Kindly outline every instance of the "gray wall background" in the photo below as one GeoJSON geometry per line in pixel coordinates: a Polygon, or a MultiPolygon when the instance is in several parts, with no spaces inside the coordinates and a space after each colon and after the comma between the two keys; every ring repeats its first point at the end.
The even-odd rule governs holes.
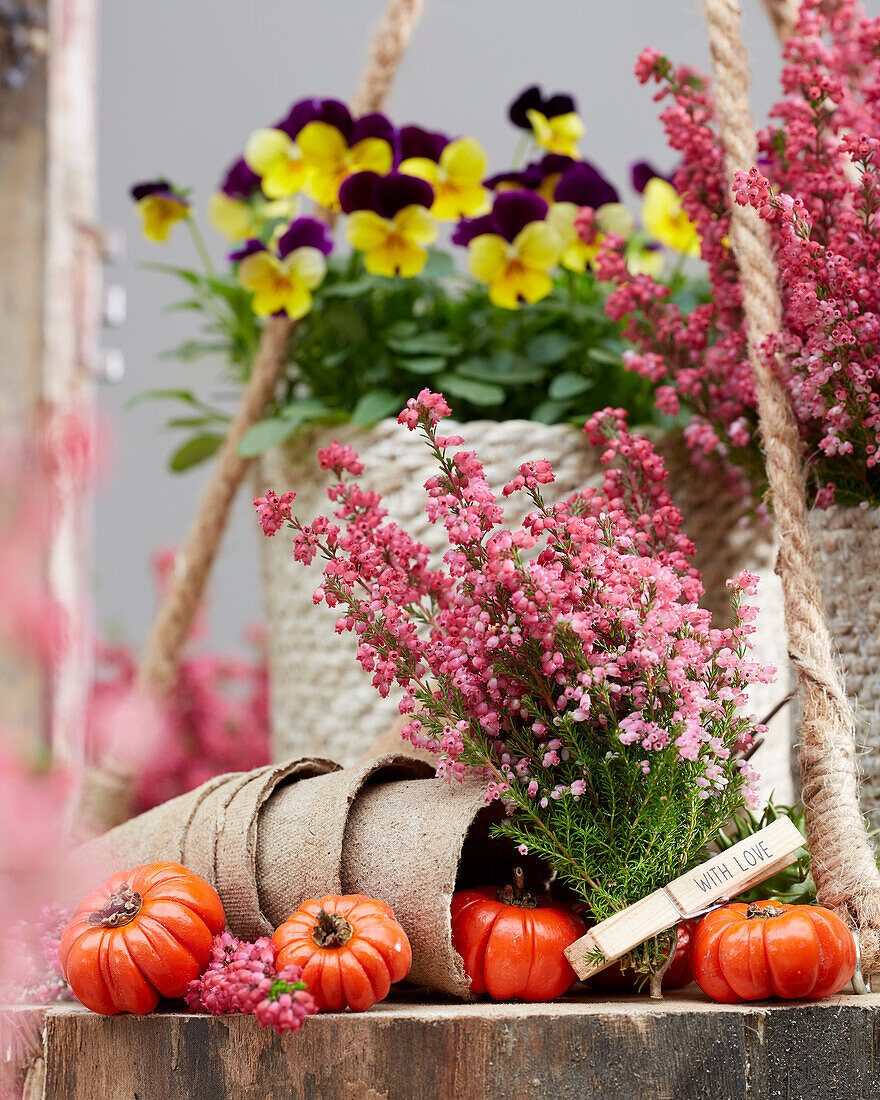
{"type": "MultiPolygon", "coordinates": [[[[102,388],[100,399],[117,426],[112,479],[100,496],[97,520],[95,582],[98,622],[107,632],[141,647],[155,607],[148,562],[155,547],[181,542],[203,486],[206,467],[180,476],[169,473],[166,461],[179,435],[162,428],[171,405],[149,403],[125,410],[128,399],[144,389],[183,387],[217,391],[217,367],[163,361],[159,352],[191,334],[191,317],[160,312],[179,290],[169,278],[138,268],[145,261],[191,264],[194,259],[188,234],[178,229],[169,245],[159,246],[142,241],[127,191],[131,182],[167,173],[178,184],[194,187],[196,205],[203,205],[227,163],[239,152],[251,130],[281,117],[290,102],[309,95],[347,98],[357,84],[369,40],[385,0],[107,0],[102,6],[100,89],[100,198],[103,223],[124,228],[129,242],[125,264],[107,277],[125,284],[129,295],[128,321],[106,339],[124,352],[128,370],[120,383],[102,388]]],[[[648,44],[705,69],[709,64],[699,0],[429,0],[387,107],[393,119],[476,136],[487,146],[493,168],[507,167],[518,137],[506,120],[506,105],[521,88],[532,82],[576,94],[588,129],[581,149],[624,190],[629,162],[646,157],[665,170],[672,166],[650,91],[638,85],[631,73],[639,51],[648,44]]],[[[243,626],[261,618],[254,519],[248,493],[242,493],[212,582],[210,645],[225,649],[235,646],[243,626]]],[[[746,35],[754,72],[753,108],[762,120],[778,89],[778,49],[759,0],[744,0],[746,35]]],[[[222,257],[224,242],[206,230],[215,257],[222,257]]]]}

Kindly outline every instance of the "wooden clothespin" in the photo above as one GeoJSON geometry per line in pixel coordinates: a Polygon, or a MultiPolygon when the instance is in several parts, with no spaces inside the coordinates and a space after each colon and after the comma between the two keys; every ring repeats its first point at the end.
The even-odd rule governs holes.
{"type": "Polygon", "coordinates": [[[763,881],[793,862],[797,851],[806,841],[789,818],[782,817],[740,842],[592,928],[564,952],[580,980],[587,980],[646,940],[671,928],[680,921],[697,917],[763,881]]]}

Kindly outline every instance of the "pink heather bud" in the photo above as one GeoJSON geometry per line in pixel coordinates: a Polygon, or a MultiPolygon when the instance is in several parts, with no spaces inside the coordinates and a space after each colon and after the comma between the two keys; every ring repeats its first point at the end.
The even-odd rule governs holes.
{"type": "Polygon", "coordinates": [[[364,467],[355,450],[349,445],[341,445],[338,440],[334,440],[330,446],[318,450],[317,455],[320,466],[325,470],[333,470],[339,478],[344,470],[355,476],[362,474],[364,467]]]}
{"type": "Polygon", "coordinates": [[[589,246],[593,244],[596,238],[598,231],[598,227],[596,223],[596,213],[593,207],[585,206],[580,209],[575,217],[574,224],[574,228],[580,240],[589,246]]]}
{"type": "Polygon", "coordinates": [[[274,536],[277,532],[291,517],[291,506],[296,494],[292,492],[283,494],[279,497],[273,490],[268,490],[265,497],[255,498],[253,503],[257,511],[259,522],[265,535],[269,537],[274,536]]]}

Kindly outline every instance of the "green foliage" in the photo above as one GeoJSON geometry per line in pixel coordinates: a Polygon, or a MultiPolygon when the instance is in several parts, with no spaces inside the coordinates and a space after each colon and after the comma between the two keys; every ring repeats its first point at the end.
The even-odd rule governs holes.
{"type": "MultiPolygon", "coordinates": [[[[754,901],[773,900],[789,904],[816,904],[816,889],[810,870],[810,858],[806,844],[797,851],[795,861],[758,885],[738,896],[737,901],[749,903],[754,901]]],[[[771,798],[766,807],[760,814],[741,811],[713,838],[712,847],[720,851],[725,851],[737,843],[746,839],[779,818],[788,817],[803,835],[805,831],[804,810],[799,803],[792,806],[775,805],[771,798]]],[[[711,851],[706,853],[707,858],[715,853],[711,851]]]]}
{"type": "MultiPolygon", "coordinates": [[[[455,272],[451,256],[435,249],[422,276],[410,279],[392,279],[366,274],[359,256],[331,257],[327,277],[315,293],[314,309],[299,323],[291,348],[291,359],[274,407],[242,440],[239,453],[250,458],[284,441],[304,426],[349,421],[365,427],[400,410],[407,398],[426,386],[444,393],[452,403],[457,420],[528,418],[543,423],[584,420],[595,410],[611,404],[629,410],[632,423],[656,422],[650,383],[624,369],[621,357],[625,347],[616,324],[604,316],[605,291],[591,274],[564,274],[547,300],[511,312],[490,304],[484,287],[455,272]]],[[[200,313],[202,331],[167,353],[185,365],[203,357],[215,357],[237,389],[246,379],[260,335],[260,323],[251,311],[250,296],[229,276],[208,276],[165,265],[150,265],[186,283],[187,296],[171,308],[200,313]]],[[[205,430],[219,425],[226,415],[182,389],[144,395],[186,402],[211,421],[179,416],[171,424],[195,433],[175,454],[171,468],[180,470],[209,455],[205,430]]]]}

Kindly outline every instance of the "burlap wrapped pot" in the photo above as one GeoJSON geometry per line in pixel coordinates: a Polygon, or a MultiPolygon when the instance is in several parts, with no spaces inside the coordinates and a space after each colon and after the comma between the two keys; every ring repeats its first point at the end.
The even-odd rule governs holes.
{"type": "Polygon", "coordinates": [[[847,693],[853,702],[857,720],[856,741],[861,781],[860,801],[873,829],[880,829],[880,509],[834,506],[826,510],[813,509],[810,519],[815,546],[815,563],[820,580],[828,624],[844,667],[847,693]]]}
{"type": "Polygon", "coordinates": [[[471,995],[460,959],[452,946],[450,904],[456,888],[509,881],[514,862],[524,865],[530,885],[540,889],[546,874],[536,859],[520,859],[509,842],[489,838],[490,827],[499,815],[499,805],[485,805],[483,784],[473,779],[457,785],[432,778],[433,766],[402,754],[389,754],[343,770],[330,761],[307,759],[221,776],[84,844],[74,855],[75,900],[113,872],[160,859],[181,862],[216,886],[223,902],[230,931],[249,940],[270,933],[306,899],[330,893],[357,892],[387,900],[408,933],[414,953],[410,980],[441,993],[466,999],[471,995]]]}
{"type": "MultiPolygon", "coordinates": [[[[272,539],[260,537],[263,598],[268,629],[273,755],[277,760],[304,753],[324,754],[347,764],[358,759],[397,716],[397,694],[382,700],[357,662],[354,636],[334,633],[336,616],[324,606],[314,607],[312,597],[321,577],[321,559],[307,569],[293,560],[289,538],[281,532],[272,539]]],[[[305,521],[330,512],[325,491],[330,479],[318,467],[314,451],[336,439],[354,445],[364,464],[363,485],[380,493],[391,518],[431,548],[439,561],[446,531],[430,523],[425,513],[424,483],[435,471],[432,457],[420,436],[387,419],[368,431],[342,426],[305,434],[263,456],[257,469],[255,490],[297,491],[295,511],[305,521]]],[[[773,549],[769,529],[744,519],[744,504],[694,468],[680,433],[657,434],[654,441],[666,464],[672,495],[684,514],[685,530],[697,545],[697,566],[703,571],[707,606],[721,618],[730,613],[725,581],[746,566],[762,576],[761,604],[782,605],[777,580],[772,572],[773,549]]],[[[526,460],[547,457],[553,464],[557,480],[544,488],[551,502],[602,480],[598,449],[589,446],[582,432],[570,426],[511,420],[443,424],[445,433],[463,435],[466,448],[476,450],[485,466],[489,484],[498,492],[526,460]]],[[[775,614],[762,615],[756,656],[785,670],[785,645],[775,614]]],[[[778,787],[787,781],[789,732],[786,724],[762,751],[778,787]]],[[[505,500],[506,522],[519,523],[532,506],[522,493],[505,500]]],[[[759,714],[766,713],[787,689],[779,684],[757,693],[752,705],[759,714]]]]}

